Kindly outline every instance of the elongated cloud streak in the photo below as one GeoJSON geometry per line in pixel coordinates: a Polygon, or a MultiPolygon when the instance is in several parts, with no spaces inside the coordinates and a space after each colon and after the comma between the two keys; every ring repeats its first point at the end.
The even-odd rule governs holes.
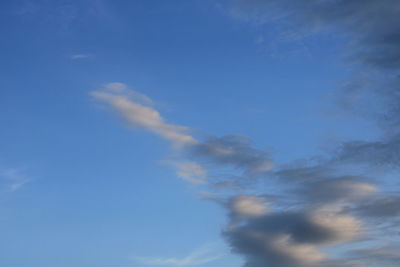
{"type": "Polygon", "coordinates": [[[98,101],[108,105],[131,125],[142,128],[157,135],[166,140],[179,152],[192,159],[178,159],[169,163],[177,169],[177,175],[183,179],[194,184],[206,184],[206,178],[210,169],[218,169],[221,165],[232,168],[247,175],[258,175],[269,171],[273,166],[268,154],[264,151],[253,148],[249,139],[241,136],[233,136],[211,137],[204,141],[200,141],[188,133],[193,132],[190,128],[168,123],[153,106],[153,101],[145,95],[139,93],[128,89],[125,84],[116,82],[107,84],[101,88],[92,92],[91,95],[98,101]]]}
{"type": "Polygon", "coordinates": [[[148,103],[148,98],[140,94],[127,89],[125,85],[121,83],[110,83],[99,90],[91,92],[92,96],[98,100],[108,104],[112,107],[125,119],[132,124],[143,128],[154,133],[176,145],[181,146],[189,144],[195,144],[196,140],[191,136],[184,133],[189,130],[188,128],[172,124],[166,123],[157,110],[148,105],[144,100],[148,103]]]}
{"type": "Polygon", "coordinates": [[[7,190],[12,192],[16,191],[22,187],[29,182],[31,180],[27,178],[22,169],[8,168],[0,168],[0,185],[4,183],[7,190]]]}
{"type": "Polygon", "coordinates": [[[201,265],[218,260],[222,255],[211,255],[214,254],[210,249],[206,247],[194,251],[187,256],[182,258],[144,258],[140,257],[135,259],[140,262],[147,265],[160,266],[194,266],[201,265]]]}

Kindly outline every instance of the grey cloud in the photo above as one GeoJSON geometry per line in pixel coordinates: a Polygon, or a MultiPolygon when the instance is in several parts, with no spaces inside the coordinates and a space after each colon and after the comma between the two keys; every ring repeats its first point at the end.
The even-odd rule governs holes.
{"type": "Polygon", "coordinates": [[[289,183],[295,188],[288,191],[295,194],[297,199],[304,199],[306,200],[314,205],[320,205],[333,204],[339,202],[351,202],[361,200],[367,197],[369,197],[377,191],[377,189],[373,184],[373,179],[367,177],[356,175],[340,175],[340,173],[331,166],[331,160],[318,165],[294,168],[294,167],[281,170],[275,173],[285,183],[289,183]]]}
{"type": "Polygon", "coordinates": [[[399,166],[400,160],[400,135],[398,136],[396,135],[386,140],[382,140],[371,142],[359,141],[355,141],[343,143],[339,149],[336,152],[333,160],[348,163],[365,163],[369,164],[373,166],[391,167],[395,167],[399,166]]]}
{"type": "Polygon", "coordinates": [[[400,244],[394,244],[396,245],[385,246],[370,248],[359,249],[349,253],[351,257],[355,258],[364,263],[363,267],[364,266],[380,267],[381,266],[390,267],[394,267],[399,266],[400,262],[400,244]]]}
{"type": "Polygon", "coordinates": [[[357,237],[360,228],[360,224],[355,218],[345,215],[333,214],[326,214],[322,212],[294,211],[288,212],[277,212],[250,219],[246,223],[230,227],[224,233],[234,252],[244,255],[246,262],[246,267],[253,267],[304,266],[321,266],[320,263],[328,258],[318,249],[328,246],[350,241],[357,237]]]}
{"type": "Polygon", "coordinates": [[[285,233],[290,235],[294,242],[305,243],[315,243],[317,244],[327,242],[335,239],[335,233],[328,228],[326,228],[315,223],[309,214],[297,212],[288,212],[284,213],[277,213],[265,216],[261,218],[252,220],[249,224],[241,228],[241,230],[250,230],[270,234],[285,233]]]}
{"type": "Polygon", "coordinates": [[[243,171],[247,175],[253,175],[263,173],[271,169],[273,165],[267,152],[252,147],[251,144],[250,139],[242,136],[224,136],[222,137],[211,137],[203,142],[194,145],[190,148],[190,152],[192,155],[208,161],[223,165],[230,166],[243,171]]]}
{"type": "Polygon", "coordinates": [[[400,52],[397,47],[400,43],[399,31],[400,33],[400,3],[395,0],[383,0],[379,1],[371,0],[313,0],[309,1],[303,0],[239,0],[234,2],[233,13],[243,18],[256,20],[260,22],[271,22],[271,20],[280,20],[288,24],[288,20],[292,22],[291,27],[296,27],[298,31],[306,31],[317,32],[324,29],[344,29],[356,43],[352,47],[354,50],[356,58],[363,62],[376,67],[387,68],[396,68],[400,67],[400,52]]]}
{"type": "Polygon", "coordinates": [[[351,109],[363,108],[363,113],[371,113],[371,107],[378,105],[381,110],[376,110],[375,119],[380,126],[393,133],[393,129],[399,134],[400,101],[399,92],[400,84],[399,79],[400,55],[400,2],[396,0],[309,0],[236,0],[233,9],[243,17],[266,23],[273,24],[269,18],[273,18],[273,22],[283,27],[281,35],[288,31],[298,32],[297,36],[306,36],[321,32],[334,32],[336,36],[345,36],[343,40],[347,40],[347,46],[346,55],[350,61],[360,63],[361,72],[367,74],[361,80],[357,77],[353,76],[347,86],[340,94],[346,106],[352,105],[351,109]]]}
{"type": "Polygon", "coordinates": [[[315,204],[320,204],[333,203],[339,201],[351,202],[364,199],[369,197],[377,191],[376,187],[366,182],[368,179],[364,177],[352,176],[346,176],[342,177],[338,177],[326,179],[322,179],[301,184],[296,191],[300,196],[304,196],[310,201],[315,204]]]}
{"type": "Polygon", "coordinates": [[[313,165],[305,166],[294,166],[296,167],[287,166],[276,172],[277,176],[292,182],[308,181],[318,179],[335,177],[340,176],[340,171],[337,170],[343,165],[361,164],[366,167],[385,170],[396,169],[399,167],[400,159],[400,135],[395,135],[379,139],[375,141],[350,141],[344,142],[334,149],[329,156],[313,165]]]}
{"type": "MultiPolygon", "coordinates": [[[[297,210],[291,210],[292,206],[281,206],[278,211],[272,211],[257,199],[257,195],[237,196],[225,205],[229,212],[232,221],[223,233],[234,251],[244,256],[246,267],[283,267],[352,266],[362,266],[356,257],[336,261],[319,250],[334,245],[346,244],[357,239],[363,223],[354,216],[388,219],[398,214],[397,204],[399,200],[382,192],[379,197],[373,196],[361,204],[357,201],[372,194],[376,188],[369,184],[369,179],[349,173],[342,174],[341,165],[360,163],[373,167],[380,166],[395,167],[399,164],[400,139],[398,132],[400,109],[399,83],[396,74],[400,65],[400,2],[396,0],[241,0],[234,2],[241,8],[236,10],[236,15],[246,19],[254,19],[259,23],[277,23],[297,29],[298,33],[289,38],[295,39],[325,30],[340,32],[349,40],[350,59],[367,67],[365,71],[377,71],[374,75],[378,76],[376,83],[367,89],[364,82],[357,83],[358,88],[352,91],[352,98],[358,98],[360,91],[369,94],[367,98],[381,103],[378,117],[389,135],[372,142],[346,142],[324,161],[311,166],[292,168],[284,168],[275,173],[283,187],[296,194],[297,210]],[[338,201],[346,201],[353,209],[340,207],[330,208],[338,201]],[[321,205],[314,211],[315,203],[321,205]],[[241,220],[234,219],[241,216],[241,220]]],[[[241,177],[249,177],[267,174],[272,167],[271,159],[267,152],[254,148],[247,138],[235,136],[214,137],[201,141],[187,134],[186,127],[166,123],[164,119],[152,106],[127,98],[121,99],[115,91],[107,91],[94,93],[96,98],[113,106],[120,114],[133,123],[153,132],[170,142],[184,145],[184,150],[192,161],[200,161],[203,166],[225,170],[230,168],[234,169],[233,173],[241,172],[241,177]]],[[[387,257],[368,251],[362,252],[383,265],[388,262],[387,257]]],[[[198,168],[185,168],[184,177],[193,178],[193,173],[186,170],[195,170],[197,174],[203,175],[198,168]]],[[[232,185],[231,181],[237,179],[227,179],[216,182],[232,185]]],[[[398,257],[391,257],[390,261],[399,263],[398,257]]],[[[216,199],[211,195],[208,199],[216,199]]]]}
{"type": "Polygon", "coordinates": [[[400,216],[400,196],[396,195],[381,195],[354,208],[355,212],[363,216],[371,217],[376,218],[387,218],[400,216]]]}
{"type": "MultiPolygon", "coordinates": [[[[317,250],[332,242],[351,242],[350,236],[335,230],[335,224],[356,231],[360,226],[354,216],[358,216],[368,223],[371,218],[387,224],[393,224],[395,216],[400,215],[400,197],[384,192],[379,192],[372,183],[372,179],[361,176],[357,172],[397,170],[400,162],[400,84],[399,80],[400,54],[400,1],[394,0],[233,0],[232,13],[235,17],[278,28],[281,33],[277,38],[284,41],[291,40],[281,37],[290,32],[294,40],[325,31],[333,33],[347,41],[347,56],[350,61],[358,63],[357,68],[362,70],[366,77],[352,77],[347,86],[341,93],[346,101],[342,103],[346,109],[357,110],[362,113],[364,118],[373,119],[382,131],[382,136],[373,141],[355,141],[345,142],[325,159],[308,166],[292,167],[285,167],[274,173],[279,179],[280,187],[287,188],[288,198],[293,198],[293,192],[298,206],[302,207],[304,211],[288,212],[271,212],[262,217],[250,219],[245,223],[226,230],[225,234],[234,251],[243,255],[246,261],[246,267],[285,266],[400,266],[399,254],[387,249],[366,249],[339,259],[331,259],[317,250]],[[315,223],[318,215],[326,216],[330,213],[334,213],[331,223],[315,223]],[[320,210],[312,212],[316,205],[320,210]]],[[[370,229],[376,229],[376,225],[369,224],[370,229]]],[[[374,184],[380,181],[375,179],[374,184]]]]}
{"type": "Polygon", "coordinates": [[[324,178],[329,178],[334,170],[330,167],[323,164],[318,164],[310,166],[285,167],[275,173],[280,178],[289,182],[300,182],[318,180],[324,178]]]}

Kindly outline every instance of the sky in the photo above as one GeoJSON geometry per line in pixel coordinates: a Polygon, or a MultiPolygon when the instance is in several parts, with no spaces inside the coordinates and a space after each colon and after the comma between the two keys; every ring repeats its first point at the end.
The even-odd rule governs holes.
{"type": "Polygon", "coordinates": [[[279,267],[400,266],[400,193],[399,189],[400,109],[400,3],[395,0],[40,0],[0,0],[0,122],[0,266],[15,267],[110,267],[180,266],[229,267],[279,267]]]}

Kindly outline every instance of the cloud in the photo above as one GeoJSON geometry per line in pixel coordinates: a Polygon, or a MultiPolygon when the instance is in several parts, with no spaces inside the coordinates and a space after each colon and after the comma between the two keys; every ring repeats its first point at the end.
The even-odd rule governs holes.
{"type": "Polygon", "coordinates": [[[327,179],[322,179],[314,181],[308,181],[299,185],[299,189],[297,191],[298,195],[304,196],[312,202],[321,203],[332,203],[339,201],[352,202],[366,198],[377,192],[377,188],[370,184],[363,181],[368,179],[362,177],[352,177],[345,176],[343,177],[338,177],[327,179]]]}
{"type": "Polygon", "coordinates": [[[285,266],[289,267],[294,266],[320,266],[321,262],[326,259],[326,255],[318,250],[322,248],[355,240],[359,235],[361,228],[361,222],[352,216],[335,213],[327,213],[321,210],[312,212],[304,211],[276,212],[272,212],[263,216],[249,219],[245,224],[241,224],[228,228],[224,233],[234,252],[244,255],[246,262],[246,267],[278,267],[285,266]]]}
{"type": "Polygon", "coordinates": [[[400,196],[396,195],[382,194],[374,198],[370,199],[355,207],[354,206],[354,211],[363,216],[377,218],[387,218],[400,216],[400,196]]]}
{"type": "Polygon", "coordinates": [[[370,0],[333,0],[320,1],[316,0],[236,0],[231,8],[232,14],[237,18],[256,21],[260,23],[270,24],[278,20],[279,22],[287,27],[295,28],[298,35],[302,36],[307,32],[311,34],[324,30],[339,29],[355,42],[352,46],[354,58],[360,62],[372,66],[387,69],[396,69],[400,67],[400,53],[397,46],[400,44],[400,39],[398,34],[400,30],[400,19],[398,15],[400,12],[400,3],[396,0],[384,0],[380,1],[370,0]]]}
{"type": "Polygon", "coordinates": [[[355,203],[369,199],[378,193],[379,189],[373,184],[374,180],[368,177],[359,175],[344,175],[334,167],[339,168],[330,160],[311,166],[287,167],[275,172],[284,184],[290,183],[291,187],[288,191],[294,194],[294,198],[298,200],[305,201],[314,205],[320,205],[324,206],[329,205],[330,207],[346,205],[349,203],[355,203]]]}
{"type": "MultiPolygon", "coordinates": [[[[232,168],[245,174],[253,176],[263,174],[270,170],[273,166],[268,153],[262,150],[253,148],[250,139],[242,136],[236,136],[210,137],[203,141],[199,140],[189,133],[193,132],[193,128],[167,123],[160,113],[155,109],[153,100],[142,94],[129,89],[124,83],[114,82],[105,85],[99,89],[91,92],[91,96],[99,102],[105,104],[110,107],[120,115],[130,125],[141,128],[153,133],[169,142],[180,156],[176,159],[167,162],[177,169],[177,175],[184,180],[196,184],[208,184],[207,178],[216,176],[215,171],[220,175],[220,171],[224,171],[227,168],[232,168]]],[[[226,184],[233,184],[232,181],[221,181],[226,184]]],[[[222,182],[220,181],[213,181],[214,185],[222,182]]]]}
{"type": "MultiPolygon", "coordinates": [[[[203,141],[190,134],[194,132],[191,128],[168,123],[156,109],[154,101],[142,94],[128,89],[124,83],[110,83],[91,93],[94,99],[109,106],[131,125],[152,132],[172,145],[174,153],[173,159],[165,162],[175,168],[178,176],[189,183],[208,186],[208,190],[219,190],[223,193],[206,192],[202,198],[212,200],[227,209],[230,220],[223,234],[234,252],[243,255],[246,267],[274,267],[359,266],[359,260],[348,256],[333,256],[329,253],[332,249],[373,237],[371,229],[378,230],[371,222],[371,218],[379,224],[384,219],[391,218],[399,213],[397,197],[389,197],[387,192],[379,191],[375,180],[360,174],[353,174],[351,168],[343,168],[351,163],[362,162],[367,165],[376,166],[376,160],[382,160],[389,166],[396,166],[395,156],[390,155],[386,158],[381,158],[391,146],[381,140],[376,143],[346,143],[328,157],[305,165],[275,167],[268,152],[254,147],[250,139],[242,136],[227,135],[220,137],[210,136],[203,141]],[[265,184],[261,187],[257,183],[246,193],[240,192],[243,182],[252,180],[257,176],[265,184]],[[275,198],[266,197],[268,190],[272,190],[275,198]],[[355,154],[354,147],[361,149],[355,154]],[[230,195],[223,190],[230,190],[230,195]]],[[[183,258],[139,258],[142,263],[156,265],[189,266],[209,262],[218,258],[198,250],[183,258]]],[[[399,224],[391,221],[384,227],[394,228],[399,224]]]]}
{"type": "Polygon", "coordinates": [[[2,168],[4,169],[0,169],[0,178],[3,180],[4,184],[8,191],[13,192],[18,190],[21,188],[31,180],[27,178],[22,169],[10,168],[2,168]]]}
{"type": "Polygon", "coordinates": [[[198,143],[192,136],[185,133],[189,130],[189,128],[172,124],[166,123],[158,111],[151,106],[149,107],[148,98],[138,93],[128,89],[123,83],[110,83],[97,90],[90,93],[96,100],[108,104],[116,111],[129,123],[134,126],[138,126],[156,134],[176,146],[181,146],[198,143]]]}
{"type": "MultiPolygon", "coordinates": [[[[194,132],[191,128],[168,123],[155,108],[155,103],[145,95],[128,89],[124,83],[110,83],[91,93],[94,99],[109,106],[131,125],[153,133],[170,143],[174,149],[173,159],[165,162],[175,168],[178,176],[189,183],[207,186],[212,190],[230,190],[234,193],[228,198],[223,194],[207,193],[203,198],[215,201],[227,209],[230,221],[223,233],[233,251],[242,255],[246,260],[246,267],[285,266],[317,266],[328,263],[332,265],[334,261],[349,264],[345,259],[334,259],[324,250],[359,240],[362,236],[364,222],[356,216],[364,217],[367,209],[361,205],[370,204],[370,213],[373,209],[369,201],[378,195],[378,188],[370,183],[372,179],[359,175],[343,175],[340,165],[349,161],[336,155],[310,166],[282,167],[275,172],[268,152],[253,147],[251,140],[245,137],[230,135],[219,137],[210,137],[202,141],[189,134],[194,132]],[[274,190],[281,195],[272,201],[266,197],[264,189],[257,188],[251,193],[239,193],[241,182],[250,180],[254,177],[271,180],[275,185],[274,190]]],[[[205,263],[217,259],[197,251],[183,258],[139,258],[142,263],[157,265],[170,265],[181,266],[205,263]]],[[[379,195],[386,196],[382,191],[379,195]]]]}
{"type": "Polygon", "coordinates": [[[184,180],[194,184],[204,184],[206,183],[205,179],[207,176],[207,170],[200,166],[198,163],[194,162],[184,161],[186,162],[177,162],[171,163],[176,167],[177,171],[177,175],[184,180]]]}
{"type": "Polygon", "coordinates": [[[154,265],[175,266],[191,266],[202,265],[209,262],[215,261],[221,258],[223,255],[211,255],[214,254],[210,247],[203,247],[203,248],[196,250],[192,252],[187,256],[182,258],[147,258],[139,257],[135,259],[140,262],[147,265],[154,265]]]}
{"type": "Polygon", "coordinates": [[[347,205],[353,205],[366,199],[375,194],[377,189],[373,186],[363,181],[362,177],[330,177],[331,173],[326,173],[327,168],[322,166],[283,170],[279,172],[280,178],[284,183],[281,187],[288,187],[288,191],[296,195],[286,194],[289,204],[294,201],[295,205],[287,204],[279,198],[275,199],[273,208],[267,205],[268,201],[266,198],[253,195],[241,195],[232,197],[228,202],[227,208],[230,215],[231,222],[223,234],[231,246],[233,252],[243,255],[246,262],[245,267],[275,267],[352,266],[348,260],[344,261],[336,258],[331,258],[327,251],[331,248],[357,241],[363,237],[364,231],[364,222],[346,210],[347,205]]]}
{"type": "Polygon", "coordinates": [[[281,42],[299,41],[310,36],[325,32],[335,33],[342,41],[346,40],[347,60],[356,64],[357,70],[367,74],[361,77],[354,74],[340,94],[346,105],[364,116],[375,121],[382,134],[376,140],[364,141],[355,140],[344,142],[324,159],[309,166],[291,167],[282,167],[274,173],[277,180],[276,186],[281,195],[289,201],[280,202],[278,212],[271,211],[263,217],[249,219],[243,224],[227,230],[225,234],[234,251],[243,255],[246,260],[245,267],[274,266],[369,266],[372,262],[378,266],[399,266],[400,258],[393,250],[373,248],[379,241],[387,237],[387,233],[373,234],[380,226],[394,230],[398,229],[399,222],[395,219],[399,214],[399,200],[396,194],[388,192],[384,185],[385,179],[370,178],[359,174],[363,172],[373,175],[378,171],[385,174],[399,170],[400,126],[400,78],[399,74],[400,62],[400,2],[396,0],[252,0],[232,0],[229,9],[234,18],[258,23],[259,28],[278,29],[274,37],[281,42]],[[361,232],[362,224],[367,224],[365,234],[370,238],[373,245],[357,252],[360,257],[346,256],[335,258],[320,253],[320,249],[333,244],[344,244],[355,241],[361,232]],[[364,261],[361,257],[366,257],[369,261],[364,261]]]}
{"type": "Polygon", "coordinates": [[[267,205],[267,201],[264,197],[260,197],[251,195],[239,195],[230,199],[228,203],[229,210],[231,211],[231,218],[249,218],[262,216],[268,213],[267,205]]]}
{"type": "Polygon", "coordinates": [[[95,56],[91,54],[73,54],[75,55],[71,55],[70,58],[74,60],[85,59],[93,58],[95,56]]]}
{"type": "MultiPolygon", "coordinates": [[[[247,137],[229,135],[199,140],[190,134],[190,128],[167,123],[155,108],[151,100],[141,94],[130,91],[122,83],[112,83],[92,93],[96,99],[108,104],[131,124],[145,129],[168,141],[175,147],[180,147],[184,159],[174,163],[178,176],[189,182],[211,186],[218,190],[238,190],[242,182],[256,176],[272,180],[273,187],[253,188],[254,194],[235,191],[229,201],[223,202],[212,193],[205,197],[223,205],[227,209],[230,221],[223,234],[234,251],[244,256],[247,267],[285,266],[289,267],[316,266],[364,266],[358,257],[346,255],[332,257],[329,249],[356,242],[365,236],[374,244],[385,236],[373,236],[373,232],[383,224],[394,229],[400,224],[394,218],[400,214],[398,196],[379,190],[379,179],[372,179],[359,173],[361,168],[364,172],[382,167],[386,170],[398,169],[400,156],[400,102],[398,69],[400,65],[400,3],[396,0],[310,0],[236,0],[232,10],[236,18],[255,21],[260,25],[280,24],[284,29],[277,38],[281,41],[296,41],[324,31],[336,32],[348,41],[348,59],[359,64],[368,78],[352,78],[342,92],[347,107],[361,107],[371,113],[382,131],[382,136],[372,141],[348,141],[343,143],[325,159],[311,166],[283,167],[274,172],[271,157],[266,151],[255,148],[247,137]],[[281,197],[272,210],[265,197],[259,197],[267,190],[278,191],[281,197]]],[[[361,252],[382,266],[400,263],[400,259],[385,249],[376,254],[369,248],[361,252]]],[[[182,259],[154,259],[153,264],[190,262],[191,257],[182,259]]]]}
{"type": "Polygon", "coordinates": [[[52,1],[44,0],[25,0],[23,1],[16,1],[15,10],[14,14],[25,17],[30,20],[33,25],[37,25],[41,27],[45,24],[57,34],[66,34],[77,28],[81,27],[83,22],[85,22],[96,19],[96,23],[99,18],[110,23],[116,18],[111,13],[112,10],[107,6],[107,0],[92,0],[70,1],[64,1],[56,0],[52,1]]]}
{"type": "Polygon", "coordinates": [[[273,168],[273,164],[267,152],[265,151],[256,149],[251,146],[251,141],[247,137],[228,135],[229,136],[217,137],[211,137],[204,141],[205,142],[198,143],[191,148],[191,153],[201,159],[208,160],[216,164],[232,166],[238,170],[242,170],[245,175],[255,175],[265,173],[273,168]]]}
{"type": "Polygon", "coordinates": [[[395,135],[395,136],[381,140],[369,142],[363,141],[356,141],[346,142],[341,145],[336,151],[334,160],[351,163],[357,163],[368,164],[377,167],[377,166],[384,167],[391,167],[389,168],[397,167],[400,160],[400,135],[395,135]]]}
{"type": "Polygon", "coordinates": [[[359,261],[364,263],[363,267],[364,266],[379,266],[396,267],[400,261],[400,244],[385,246],[370,248],[359,249],[352,252],[351,256],[358,259],[359,261]]]}

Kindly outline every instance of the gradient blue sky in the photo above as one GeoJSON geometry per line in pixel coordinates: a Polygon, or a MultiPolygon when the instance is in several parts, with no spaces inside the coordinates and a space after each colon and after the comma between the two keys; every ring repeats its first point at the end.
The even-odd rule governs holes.
{"type": "Polygon", "coordinates": [[[243,265],[244,259],[230,251],[230,246],[221,235],[229,220],[228,211],[213,201],[202,200],[200,192],[212,191],[181,180],[169,162],[175,151],[169,142],[153,133],[127,123],[108,107],[91,96],[91,92],[100,90],[111,83],[119,83],[152,99],[152,106],[169,124],[188,126],[200,139],[210,136],[238,135],[250,138],[254,147],[268,151],[273,161],[282,165],[318,155],[324,155],[345,140],[372,140],[380,133],[370,120],[348,114],[337,106],[337,89],[343,85],[354,67],[344,59],[348,52],[344,46],[347,36],[335,35],[331,32],[303,34],[300,30],[283,29],[281,20],[262,22],[241,17],[230,1],[189,0],[115,0],[54,0],[0,1],[0,119],[2,123],[0,137],[0,265],[10,267],[156,266],[157,260],[167,266],[188,266],[194,263],[207,267],[227,266],[238,267],[243,265]]]}

